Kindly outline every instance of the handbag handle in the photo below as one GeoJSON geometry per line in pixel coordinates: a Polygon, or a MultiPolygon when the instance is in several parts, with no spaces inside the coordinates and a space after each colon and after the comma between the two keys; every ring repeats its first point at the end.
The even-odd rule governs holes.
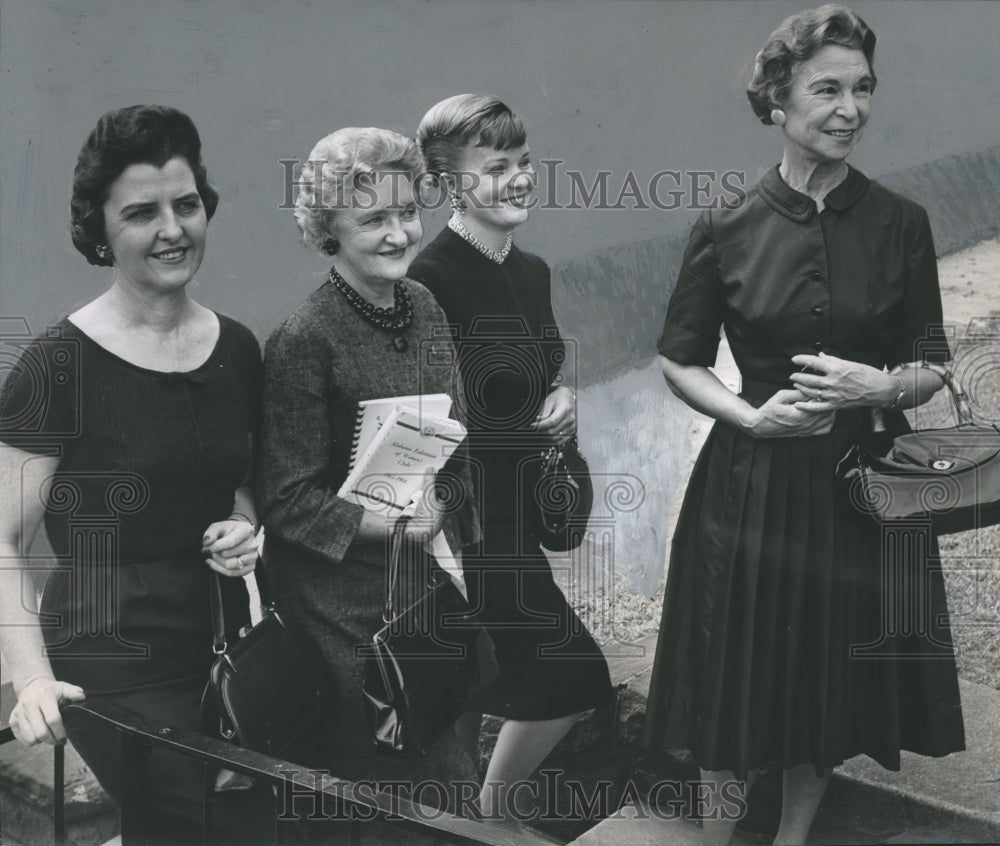
{"type": "Polygon", "coordinates": [[[399,518],[393,526],[390,542],[389,568],[387,576],[387,586],[385,607],[383,613],[383,622],[389,624],[394,619],[393,600],[398,579],[399,565],[405,544],[405,528],[412,518],[407,515],[399,518]]]}
{"type": "MultiPolygon", "coordinates": [[[[227,645],[225,622],[221,586],[221,574],[211,570],[209,582],[209,599],[213,638],[213,651],[217,656],[226,653],[227,645]]],[[[270,577],[263,566],[258,566],[253,570],[263,613],[276,613],[276,604],[271,594],[270,583],[270,577]]]]}
{"type": "Polygon", "coordinates": [[[966,393],[949,367],[939,364],[922,360],[921,367],[934,373],[940,377],[950,394],[958,425],[973,425],[974,421],[970,402],[966,393]]]}
{"type": "Polygon", "coordinates": [[[570,449],[579,450],[577,436],[574,434],[563,440],[554,443],[542,449],[540,453],[542,458],[547,462],[559,461],[563,460],[566,449],[570,449]]]}

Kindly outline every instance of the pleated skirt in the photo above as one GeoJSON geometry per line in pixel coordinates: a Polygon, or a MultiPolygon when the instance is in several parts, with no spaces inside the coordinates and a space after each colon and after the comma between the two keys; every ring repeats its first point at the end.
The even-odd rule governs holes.
{"type": "Polygon", "coordinates": [[[964,731],[947,605],[936,539],[926,522],[883,526],[856,508],[835,479],[835,466],[858,435],[847,427],[811,438],[754,439],[725,424],[716,423],[695,466],[674,535],[648,708],[645,741],[655,747],[691,750],[701,768],[747,774],[750,770],[811,764],[821,771],[864,753],[888,769],[899,769],[901,749],[936,757],[964,749],[964,731]]]}

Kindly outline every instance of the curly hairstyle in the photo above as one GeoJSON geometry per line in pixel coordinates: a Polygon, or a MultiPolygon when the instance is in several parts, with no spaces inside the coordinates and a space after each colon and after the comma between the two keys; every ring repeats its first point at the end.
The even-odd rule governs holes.
{"type": "Polygon", "coordinates": [[[352,193],[359,181],[386,172],[407,172],[412,182],[417,183],[423,172],[423,162],[416,144],[413,140],[393,131],[374,127],[346,127],[329,134],[316,143],[301,169],[294,214],[305,244],[327,255],[334,255],[339,247],[335,231],[337,211],[348,207],[352,193]]]}
{"type": "Polygon", "coordinates": [[[771,111],[781,107],[791,86],[796,65],[810,58],[822,47],[831,43],[862,51],[868,62],[873,90],[876,80],[873,63],[876,35],[855,12],[843,5],[827,4],[814,9],[809,9],[788,17],[771,35],[755,58],[753,74],[747,88],[747,97],[754,112],[765,125],[772,125],[771,111]]]}
{"type": "Polygon", "coordinates": [[[136,105],[110,111],[101,116],[82,148],[75,167],[70,207],[71,217],[71,234],[74,245],[93,265],[112,266],[111,258],[98,255],[95,247],[107,241],[103,209],[111,186],[131,164],[148,164],[161,168],[173,157],[183,157],[191,170],[208,219],[212,219],[218,204],[218,194],[207,181],[206,169],[201,158],[201,139],[189,116],[174,108],[157,105],[136,105]]]}
{"type": "Polygon", "coordinates": [[[418,126],[416,137],[429,172],[435,176],[457,171],[463,147],[469,145],[505,150],[521,146],[526,142],[526,132],[521,118],[495,96],[483,94],[459,94],[438,102],[424,116],[418,126]]]}

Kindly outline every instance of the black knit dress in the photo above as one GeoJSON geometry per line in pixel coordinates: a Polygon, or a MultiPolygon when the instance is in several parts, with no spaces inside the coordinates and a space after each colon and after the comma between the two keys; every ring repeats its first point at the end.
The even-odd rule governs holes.
{"type": "Polygon", "coordinates": [[[420,253],[409,273],[429,288],[443,308],[454,331],[460,369],[466,389],[470,431],[470,451],[480,493],[483,540],[478,555],[467,555],[464,567],[469,590],[496,645],[503,684],[483,709],[489,713],[524,720],[550,719],[589,709],[609,699],[612,691],[606,662],[599,648],[554,581],[551,568],[539,545],[539,515],[534,500],[539,451],[549,444],[529,429],[563,361],[564,347],[551,309],[549,269],[541,259],[514,247],[501,265],[491,261],[447,227],[420,253]]]}
{"type": "MultiPolygon", "coordinates": [[[[210,570],[201,551],[204,529],[232,514],[235,490],[247,477],[259,407],[261,361],[258,342],[245,326],[219,315],[220,335],[204,364],[189,372],[160,372],[134,365],[102,347],[66,319],[28,346],[5,383],[0,398],[0,440],[25,451],[59,458],[46,504],[45,528],[57,562],[42,596],[43,632],[55,678],[82,686],[90,702],[109,700],[163,723],[191,730],[201,729],[200,700],[214,656],[209,601],[210,570]]],[[[201,815],[201,765],[196,761],[156,749],[149,764],[151,825],[169,841],[182,842],[197,833],[201,815]]],[[[82,718],[67,721],[67,735],[115,801],[121,799],[120,738],[113,730],[82,718]]],[[[248,595],[242,578],[222,578],[221,582],[231,640],[249,617],[248,595]]]]}

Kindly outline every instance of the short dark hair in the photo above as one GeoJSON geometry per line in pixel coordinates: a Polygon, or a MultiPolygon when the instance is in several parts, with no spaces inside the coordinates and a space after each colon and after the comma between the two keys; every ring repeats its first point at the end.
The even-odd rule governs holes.
{"type": "Polygon", "coordinates": [[[523,145],[526,141],[526,132],[521,118],[495,96],[483,94],[459,94],[435,104],[421,120],[417,130],[416,139],[429,172],[435,176],[456,171],[462,148],[468,145],[506,150],[523,145]]]}
{"type": "Polygon", "coordinates": [[[747,96],[754,112],[764,124],[772,124],[771,111],[782,106],[792,82],[795,65],[809,59],[822,47],[831,43],[862,51],[868,63],[873,89],[876,81],[873,63],[876,36],[863,20],[848,7],[837,4],[828,4],[814,9],[805,10],[789,17],[771,34],[764,46],[756,56],[752,78],[747,88],[747,96]]]}
{"type": "Polygon", "coordinates": [[[71,234],[74,245],[92,265],[111,266],[112,260],[97,255],[96,246],[107,241],[103,209],[112,183],[132,164],[151,164],[161,168],[173,157],[183,157],[190,167],[208,219],[212,219],[218,204],[218,193],[208,184],[206,169],[201,158],[201,141],[197,130],[189,116],[174,108],[157,105],[136,105],[110,111],[101,116],[82,148],[75,167],[71,200],[71,234]]]}

